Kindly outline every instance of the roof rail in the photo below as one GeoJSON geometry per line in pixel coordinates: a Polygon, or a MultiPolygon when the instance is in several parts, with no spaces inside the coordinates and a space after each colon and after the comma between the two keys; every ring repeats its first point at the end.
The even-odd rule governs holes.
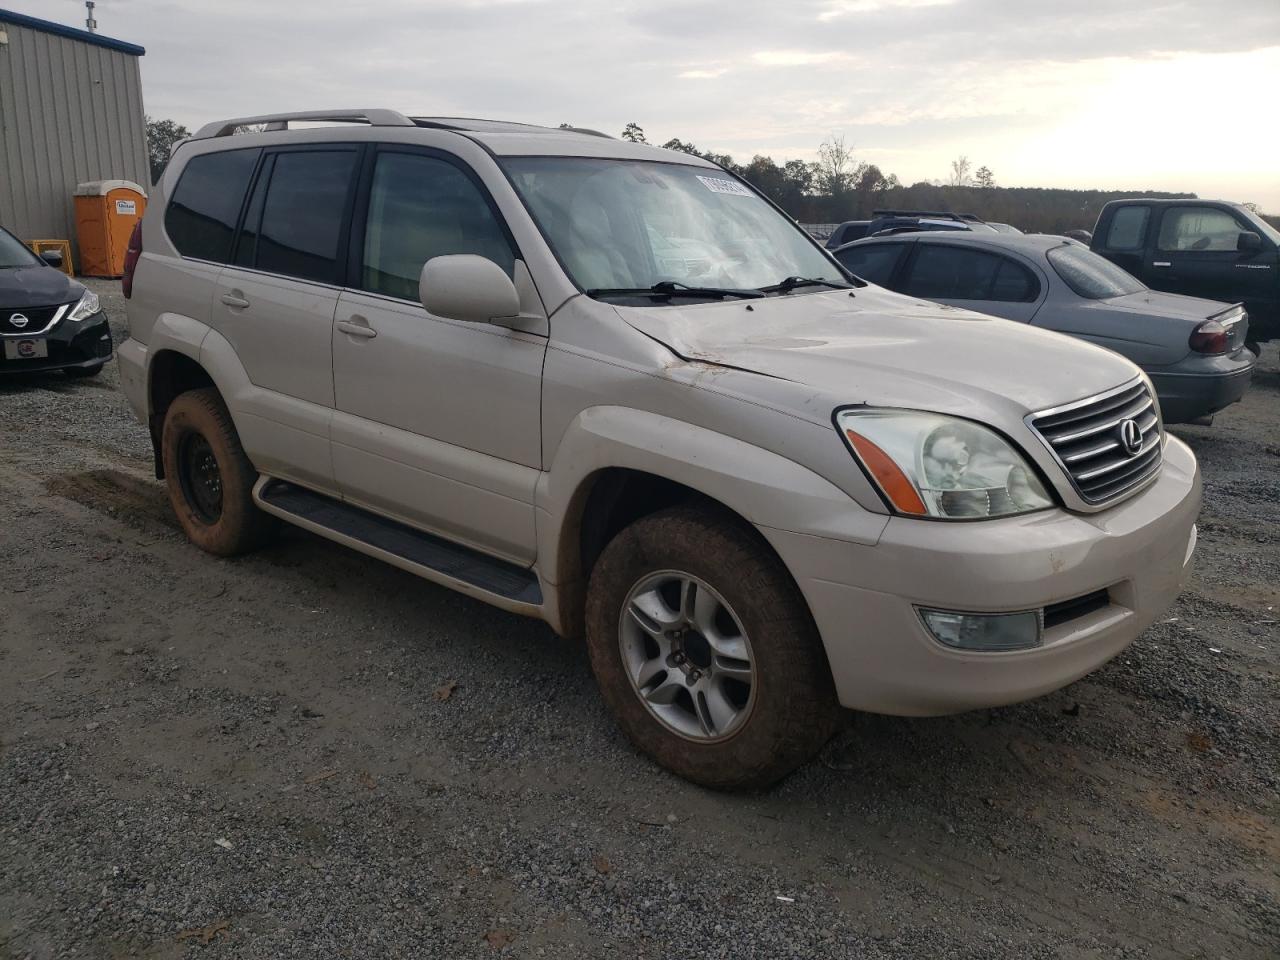
{"type": "Polygon", "coordinates": [[[872,211],[874,217],[919,217],[972,222],[984,222],[974,214],[960,214],[949,212],[912,210],[885,209],[872,211]]]}
{"type": "Polygon", "coordinates": [[[191,139],[203,139],[233,135],[239,127],[254,125],[265,125],[266,131],[289,130],[289,123],[295,121],[322,122],[342,122],[363,123],[373,126],[414,126],[413,121],[395,110],[376,108],[371,109],[327,110],[297,112],[244,117],[212,122],[200,128],[191,139]]]}

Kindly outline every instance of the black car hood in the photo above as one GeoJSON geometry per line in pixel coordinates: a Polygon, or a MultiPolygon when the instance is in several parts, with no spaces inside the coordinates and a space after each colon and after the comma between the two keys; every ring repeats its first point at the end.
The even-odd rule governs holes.
{"type": "Polygon", "coordinates": [[[85,288],[59,270],[43,265],[33,265],[28,267],[0,268],[0,308],[11,307],[15,308],[45,306],[65,303],[79,299],[85,288]]]}

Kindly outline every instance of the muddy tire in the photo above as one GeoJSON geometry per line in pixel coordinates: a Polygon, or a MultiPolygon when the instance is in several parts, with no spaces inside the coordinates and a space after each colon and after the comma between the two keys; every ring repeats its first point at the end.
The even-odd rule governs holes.
{"type": "Polygon", "coordinates": [[[225,405],[215,388],[205,388],[180,394],[166,411],[162,436],[162,454],[170,502],[188,539],[206,551],[223,557],[241,554],[262,545],[276,531],[276,520],[258,509],[252,499],[252,489],[258,475],[244,451],[225,405]]]}
{"type": "Polygon", "coordinates": [[[587,642],[591,663],[604,700],[631,741],[672,772],[701,785],[722,789],[759,788],[773,783],[813,757],[833,732],[839,712],[828,664],[814,622],[799,591],[780,561],[748,525],[724,512],[680,506],[643,518],[620,532],[604,550],[590,576],[586,608],[587,642]]]}

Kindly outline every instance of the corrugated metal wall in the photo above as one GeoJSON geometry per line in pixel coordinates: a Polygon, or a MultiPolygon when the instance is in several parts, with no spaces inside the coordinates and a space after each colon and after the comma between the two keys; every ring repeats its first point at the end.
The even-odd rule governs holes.
{"type": "Polygon", "coordinates": [[[7,32],[8,44],[0,44],[0,224],[22,239],[55,238],[72,240],[74,262],[79,265],[72,197],[76,185],[83,181],[118,178],[135,181],[149,191],[150,184],[139,63],[135,55],[1,21],[0,30],[7,32]]]}

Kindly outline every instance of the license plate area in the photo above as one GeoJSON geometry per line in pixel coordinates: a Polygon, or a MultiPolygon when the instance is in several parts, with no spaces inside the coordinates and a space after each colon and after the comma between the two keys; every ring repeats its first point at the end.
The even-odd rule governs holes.
{"type": "Polygon", "coordinates": [[[27,339],[5,339],[4,344],[4,357],[8,360],[32,360],[48,358],[48,343],[42,338],[29,338],[27,339]]]}

